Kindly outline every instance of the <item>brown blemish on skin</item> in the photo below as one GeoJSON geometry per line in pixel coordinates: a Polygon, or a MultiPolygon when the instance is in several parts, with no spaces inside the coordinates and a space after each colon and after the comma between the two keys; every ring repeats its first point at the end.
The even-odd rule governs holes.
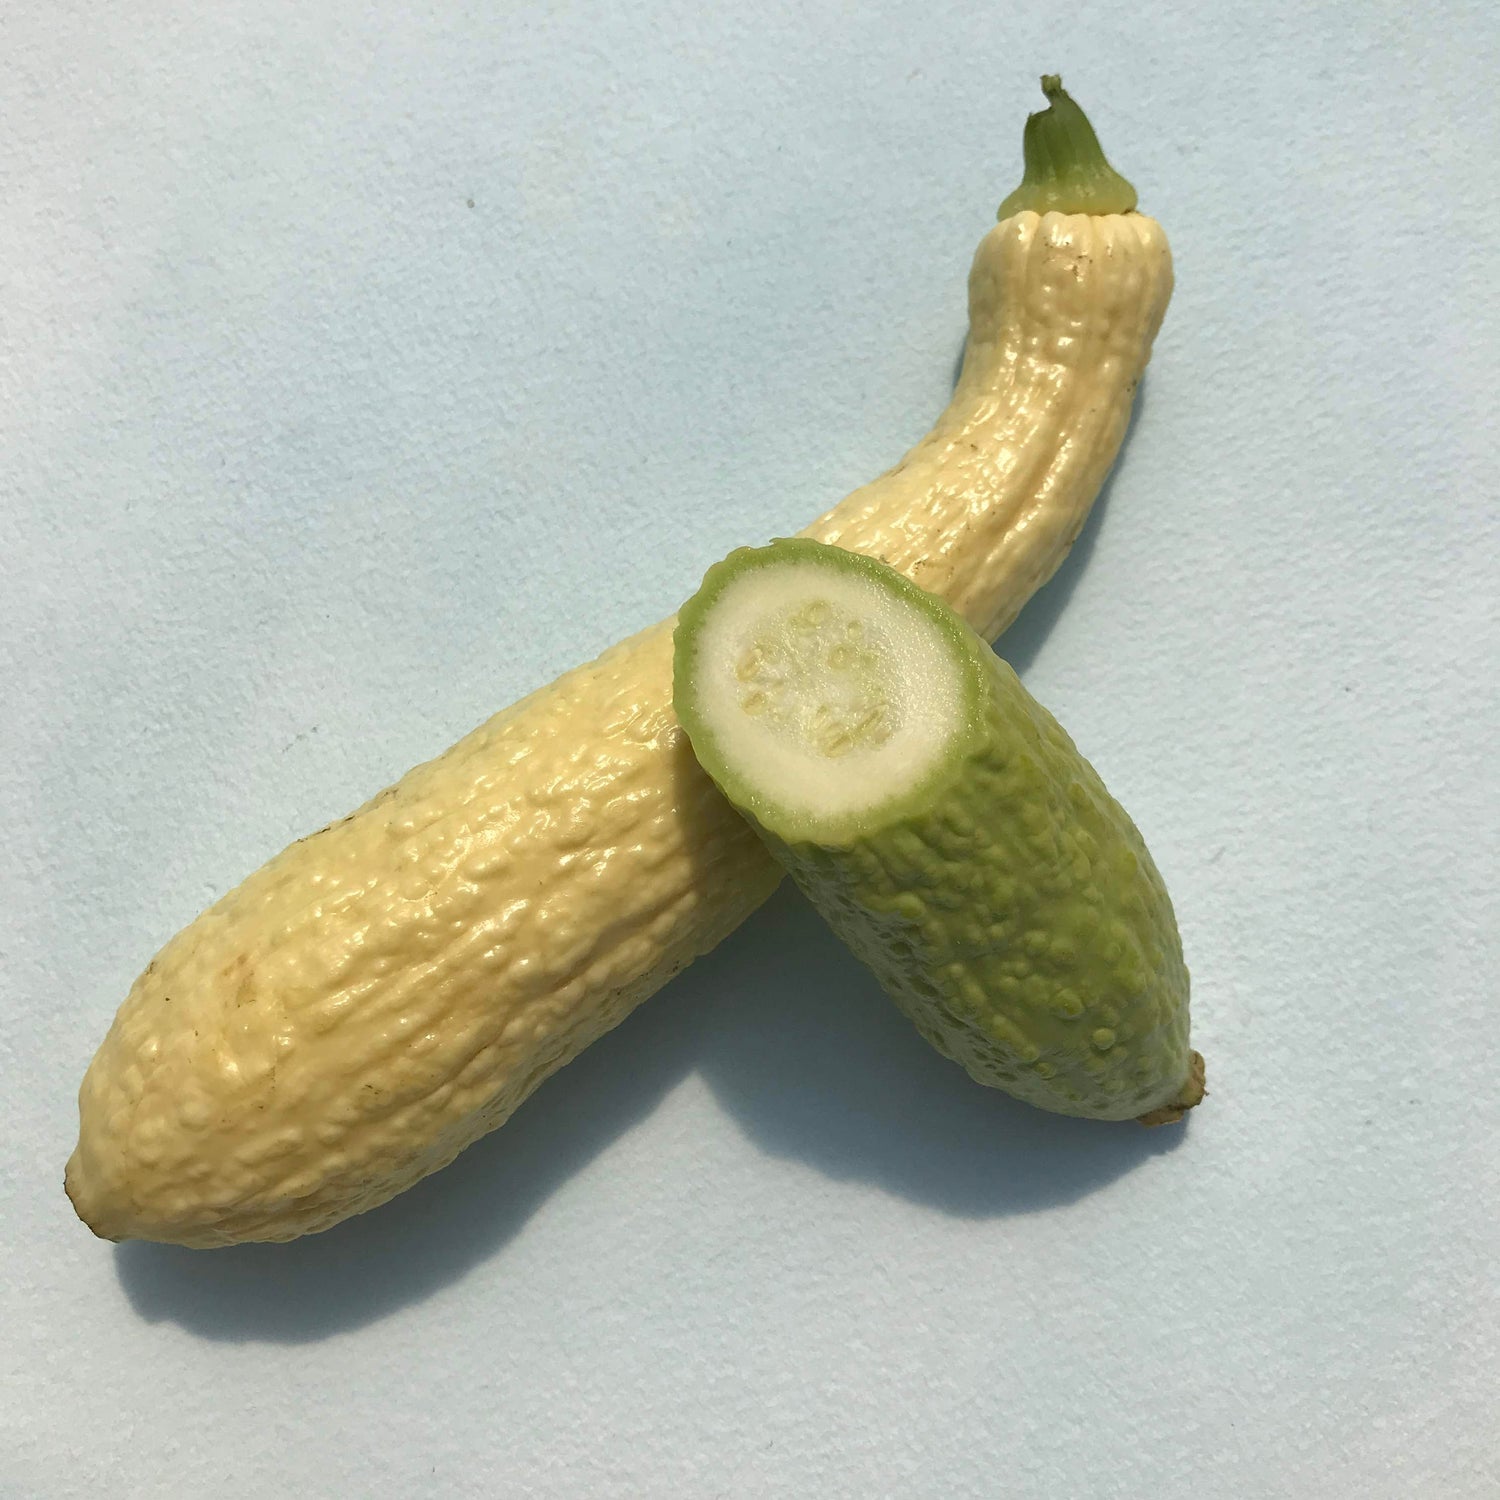
{"type": "Polygon", "coordinates": [[[1190,1070],[1188,1078],[1178,1098],[1171,1103],[1137,1117],[1137,1123],[1146,1126],[1155,1126],[1180,1122],[1189,1110],[1201,1102],[1207,1093],[1205,1085],[1206,1076],[1204,1058],[1195,1051],[1190,1054],[1190,1070]]]}

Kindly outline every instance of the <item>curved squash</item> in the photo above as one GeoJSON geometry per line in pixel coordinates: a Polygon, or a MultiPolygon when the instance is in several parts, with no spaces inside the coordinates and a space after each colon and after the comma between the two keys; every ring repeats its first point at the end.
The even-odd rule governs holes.
{"type": "MultiPolygon", "coordinates": [[[[78,1214],[98,1235],[207,1246],[298,1237],[378,1205],[434,1170],[508,1117],[535,1087],[746,918],[772,892],[781,872],[697,765],[671,709],[672,621],[664,621],[509,707],[338,823],[294,844],[213,905],[164,947],[135,983],[87,1072],[80,1093],[81,1134],[65,1182],[78,1214]]],[[[948,602],[992,640],[1067,555],[1116,452],[1172,286],[1170,254],[1160,226],[1145,216],[1019,212],[999,223],[979,245],[970,279],[970,334],[960,382],[933,430],[894,468],[822,516],[803,534],[881,558],[948,602]]]]}

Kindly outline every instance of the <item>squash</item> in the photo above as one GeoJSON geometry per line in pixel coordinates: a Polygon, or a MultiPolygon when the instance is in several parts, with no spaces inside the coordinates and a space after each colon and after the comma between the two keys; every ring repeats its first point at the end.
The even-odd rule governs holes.
{"type": "MultiPolygon", "coordinates": [[[[506,1120],[535,1087],[748,917],[778,883],[780,870],[698,766],[672,710],[672,620],[655,625],[511,706],[344,818],[284,850],[170,939],[133,985],[82,1081],[79,1142],[66,1168],[66,1189],[80,1217],[100,1236],[215,1246],[316,1232],[392,1198],[506,1120]]],[[[881,559],[947,602],[992,641],[1067,555],[1115,456],[1172,287],[1171,257],[1160,225],[1135,211],[1090,213],[1103,156],[1065,119],[1061,142],[1027,143],[1027,183],[1079,185],[1069,212],[1017,206],[980,241],[969,278],[970,337],[952,401],[931,430],[894,468],[836,505],[802,534],[881,559]]]]}
{"type": "Polygon", "coordinates": [[[709,570],[699,590],[681,609],[674,637],[674,708],[701,764],[838,937],[934,1048],[979,1081],[1047,1111],[1097,1120],[1175,1121],[1204,1097],[1204,1062],[1189,1046],[1189,979],[1171,900],[1140,833],[1056,720],[1024,690],[1013,670],[943,602],[873,557],[804,538],[737,550],[709,570]]]}

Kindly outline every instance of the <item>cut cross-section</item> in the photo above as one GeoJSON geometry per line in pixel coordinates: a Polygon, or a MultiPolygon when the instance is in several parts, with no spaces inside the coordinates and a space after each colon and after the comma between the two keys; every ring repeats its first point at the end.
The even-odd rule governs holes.
{"type": "Polygon", "coordinates": [[[968,736],[978,682],[962,638],[939,616],[914,605],[921,592],[908,583],[906,599],[870,573],[866,559],[807,540],[738,553],[688,610],[680,640],[689,644],[694,743],[712,774],[741,788],[760,820],[781,835],[836,839],[856,832],[877,812],[923,785],[968,736]]]}

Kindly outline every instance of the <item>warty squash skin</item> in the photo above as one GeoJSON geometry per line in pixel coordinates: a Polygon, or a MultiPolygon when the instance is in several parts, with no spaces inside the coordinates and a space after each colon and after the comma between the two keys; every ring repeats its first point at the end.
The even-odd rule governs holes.
{"type": "Polygon", "coordinates": [[[924,1039],[978,1082],[1051,1112],[1102,1121],[1178,1118],[1204,1096],[1201,1060],[1189,1047],[1189,979],[1171,900],[1139,830],[1056,720],[1024,689],[1013,670],[945,603],[872,557],[804,538],[737,550],[709,570],[698,592],[681,608],[675,636],[674,708],[700,763],[853,956],[863,963],[924,1039]]]}
{"type": "MultiPolygon", "coordinates": [[[[671,709],[673,621],[653,626],[503,711],[344,819],[282,851],[168,942],[133,985],[82,1082],[79,1141],[65,1179],[77,1213],[98,1235],[208,1247],[313,1233],[386,1201],[504,1122],[534,1088],[745,919],[777,885],[780,870],[697,765],[671,709]]],[[[980,242],[970,277],[970,333],[960,382],[935,427],[892,470],[852,494],[802,534],[880,558],[949,602],[983,636],[994,640],[1067,555],[1117,451],[1173,285],[1164,232],[1149,216],[1020,212],[1002,221],[980,242]]]]}

